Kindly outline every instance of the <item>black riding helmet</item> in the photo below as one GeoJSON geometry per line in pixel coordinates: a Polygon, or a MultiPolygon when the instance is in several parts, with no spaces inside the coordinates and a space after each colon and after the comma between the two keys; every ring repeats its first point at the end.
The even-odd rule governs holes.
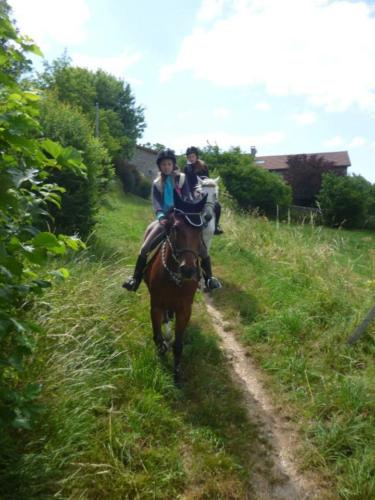
{"type": "Polygon", "coordinates": [[[165,159],[171,159],[174,165],[174,168],[176,168],[176,159],[175,152],[171,149],[165,149],[160,151],[159,152],[157,156],[156,162],[160,170],[160,165],[161,161],[165,159]]]}
{"type": "Polygon", "coordinates": [[[198,158],[199,154],[199,151],[197,147],[191,146],[192,147],[188,147],[186,151],[186,156],[190,154],[195,154],[198,158]]]}

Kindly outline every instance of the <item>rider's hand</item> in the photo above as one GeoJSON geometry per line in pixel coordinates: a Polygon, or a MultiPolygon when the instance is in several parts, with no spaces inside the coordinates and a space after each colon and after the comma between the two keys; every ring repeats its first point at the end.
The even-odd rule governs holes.
{"type": "Polygon", "coordinates": [[[168,221],[166,217],[162,217],[159,219],[159,223],[163,226],[165,227],[166,226],[168,221]]]}

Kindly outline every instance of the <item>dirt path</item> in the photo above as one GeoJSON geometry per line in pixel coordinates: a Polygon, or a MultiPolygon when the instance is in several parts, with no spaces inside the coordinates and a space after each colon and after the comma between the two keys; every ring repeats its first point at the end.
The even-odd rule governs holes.
{"type": "Polygon", "coordinates": [[[317,479],[299,471],[293,452],[298,446],[298,439],[297,434],[290,423],[279,414],[262,384],[262,374],[246,354],[246,350],[237,341],[233,333],[227,329],[227,324],[220,313],[214,306],[212,299],[206,295],[206,306],[211,317],[217,333],[222,341],[223,349],[229,362],[233,368],[233,377],[242,389],[249,418],[259,427],[261,433],[260,440],[264,445],[264,451],[259,458],[259,462],[255,468],[253,482],[257,500],[307,500],[332,498],[328,493],[322,490],[317,479]]]}

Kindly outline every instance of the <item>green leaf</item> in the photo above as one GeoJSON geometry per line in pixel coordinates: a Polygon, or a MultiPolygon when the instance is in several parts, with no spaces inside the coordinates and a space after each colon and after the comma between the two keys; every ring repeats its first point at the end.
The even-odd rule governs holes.
{"type": "Polygon", "coordinates": [[[44,139],[41,143],[41,147],[49,154],[54,158],[56,159],[62,154],[63,150],[63,148],[57,143],[49,139],[44,139]]]}
{"type": "Polygon", "coordinates": [[[32,101],[32,102],[41,100],[40,99],[40,96],[38,94],[31,92],[24,92],[23,95],[28,101],[32,101]]]}
{"type": "Polygon", "coordinates": [[[68,278],[70,275],[69,270],[65,268],[61,268],[57,270],[55,270],[50,272],[51,275],[58,279],[64,280],[68,278]]]}
{"type": "MultiPolygon", "coordinates": [[[[45,248],[34,248],[32,252],[26,251],[24,253],[24,257],[30,262],[34,264],[41,265],[42,265],[46,262],[47,258],[47,252],[45,248]]],[[[27,270],[28,274],[31,271],[27,270]]]]}
{"type": "Polygon", "coordinates": [[[52,248],[58,247],[60,244],[55,235],[49,232],[41,232],[36,236],[34,237],[32,241],[35,247],[41,247],[49,249],[52,248]]]}

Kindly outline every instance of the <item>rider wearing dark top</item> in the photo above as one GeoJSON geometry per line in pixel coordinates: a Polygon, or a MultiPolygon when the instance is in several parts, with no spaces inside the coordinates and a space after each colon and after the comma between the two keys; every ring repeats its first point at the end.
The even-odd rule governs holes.
{"type": "MultiPolygon", "coordinates": [[[[199,182],[198,180],[198,176],[203,177],[209,177],[209,172],[208,167],[206,163],[199,159],[199,152],[198,148],[192,146],[186,149],[187,162],[188,162],[184,170],[191,193],[193,193],[195,189],[199,182]]],[[[221,212],[221,205],[217,201],[214,208],[215,214],[215,230],[214,234],[218,235],[223,233],[222,229],[220,228],[219,223],[221,212]]]]}

